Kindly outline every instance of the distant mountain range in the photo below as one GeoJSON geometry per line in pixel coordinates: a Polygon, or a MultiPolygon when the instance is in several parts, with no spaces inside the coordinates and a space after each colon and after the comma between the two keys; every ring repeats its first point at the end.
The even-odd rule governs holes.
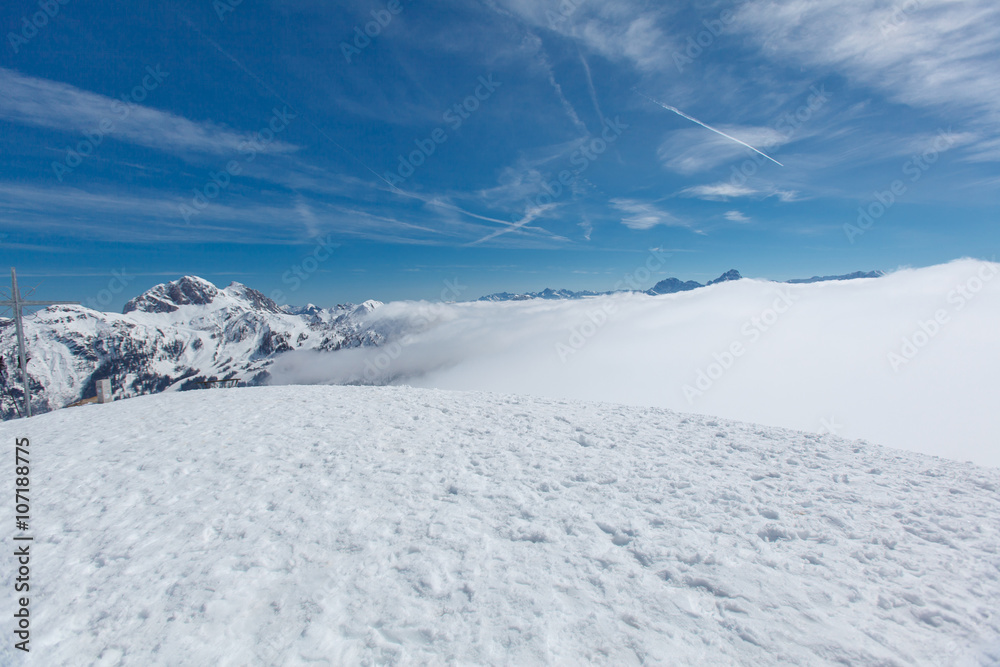
{"type": "Polygon", "coordinates": [[[597,296],[615,293],[614,292],[573,291],[564,289],[554,290],[549,287],[539,292],[523,293],[514,293],[502,292],[480,297],[477,301],[490,301],[494,302],[503,301],[518,301],[534,299],[547,299],[551,300],[574,299],[597,296]]]}
{"type": "MultiPolygon", "coordinates": [[[[634,290],[621,290],[602,292],[586,291],[574,291],[563,289],[555,290],[548,288],[539,292],[519,293],[500,292],[481,297],[478,301],[517,301],[533,299],[578,299],[624,292],[630,292],[634,290]]],[[[720,283],[742,279],[741,274],[735,269],[731,269],[719,277],[704,284],[694,281],[685,281],[672,277],[662,280],[648,290],[641,292],[652,296],[688,291],[720,283]]],[[[859,272],[849,274],[788,280],[783,282],[795,284],[882,277],[883,272],[879,271],[859,272]]]]}
{"type": "Polygon", "coordinates": [[[881,271],[874,271],[866,272],[858,271],[853,273],[837,276],[824,276],[822,277],[816,276],[806,279],[793,279],[784,282],[795,284],[812,283],[828,281],[836,281],[857,279],[866,278],[876,278],[881,277],[885,274],[881,271]]]}

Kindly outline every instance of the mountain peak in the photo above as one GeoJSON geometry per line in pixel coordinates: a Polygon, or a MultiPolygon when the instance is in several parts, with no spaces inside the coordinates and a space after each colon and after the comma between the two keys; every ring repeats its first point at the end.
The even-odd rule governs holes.
{"type": "Polygon", "coordinates": [[[202,278],[195,276],[185,276],[177,280],[156,285],[137,297],[126,303],[123,309],[123,314],[135,311],[154,313],[175,312],[181,305],[201,305],[211,303],[220,292],[214,284],[202,278]]]}
{"type": "Polygon", "coordinates": [[[367,300],[355,307],[352,314],[356,316],[362,316],[367,315],[383,304],[381,302],[374,300],[367,300]]]}
{"type": "Polygon", "coordinates": [[[716,279],[708,282],[706,285],[711,285],[724,282],[740,280],[743,278],[737,269],[731,269],[716,279]]]}
{"type": "Polygon", "coordinates": [[[652,295],[667,294],[693,290],[704,286],[696,281],[682,281],[675,277],[671,277],[660,281],[650,289],[647,293],[652,295]]]}
{"type": "Polygon", "coordinates": [[[239,282],[233,281],[222,291],[230,297],[243,301],[254,309],[274,313],[281,313],[285,312],[271,299],[259,291],[249,287],[239,282]]]}

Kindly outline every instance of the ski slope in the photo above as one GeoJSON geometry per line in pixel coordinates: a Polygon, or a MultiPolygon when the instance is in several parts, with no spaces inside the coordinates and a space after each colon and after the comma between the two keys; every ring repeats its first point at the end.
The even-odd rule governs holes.
{"type": "MultiPolygon", "coordinates": [[[[5,604],[0,664],[50,665],[773,665],[992,665],[1000,662],[1000,471],[847,440],[650,408],[402,387],[291,386],[171,393],[64,410],[0,426],[2,442],[30,436],[32,493],[31,654],[12,649],[13,548],[3,549],[5,604]]],[[[13,502],[4,502],[0,516],[11,546],[13,502]]]]}

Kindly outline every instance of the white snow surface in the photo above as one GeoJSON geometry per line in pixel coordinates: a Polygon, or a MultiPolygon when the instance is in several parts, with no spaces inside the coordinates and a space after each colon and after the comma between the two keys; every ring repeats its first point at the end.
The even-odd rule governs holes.
{"type": "MultiPolygon", "coordinates": [[[[15,436],[31,438],[31,653],[12,649],[13,541],[3,551],[4,620],[0,664],[51,665],[731,665],[990,665],[1000,661],[1000,470],[824,436],[644,407],[398,387],[289,386],[171,393],[69,409],[0,425],[0,438],[12,448],[15,436]]],[[[0,522],[13,527],[13,502],[4,502],[0,522]]]]}

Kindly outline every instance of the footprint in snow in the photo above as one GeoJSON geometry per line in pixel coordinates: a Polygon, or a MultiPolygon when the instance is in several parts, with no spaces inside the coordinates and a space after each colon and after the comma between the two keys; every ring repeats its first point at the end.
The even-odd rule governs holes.
{"type": "MultiPolygon", "coordinates": [[[[624,546],[628,544],[632,541],[632,537],[612,526],[601,522],[597,522],[597,526],[604,532],[612,536],[612,543],[618,546],[624,546]]],[[[631,533],[635,531],[627,531],[631,533]]]]}

